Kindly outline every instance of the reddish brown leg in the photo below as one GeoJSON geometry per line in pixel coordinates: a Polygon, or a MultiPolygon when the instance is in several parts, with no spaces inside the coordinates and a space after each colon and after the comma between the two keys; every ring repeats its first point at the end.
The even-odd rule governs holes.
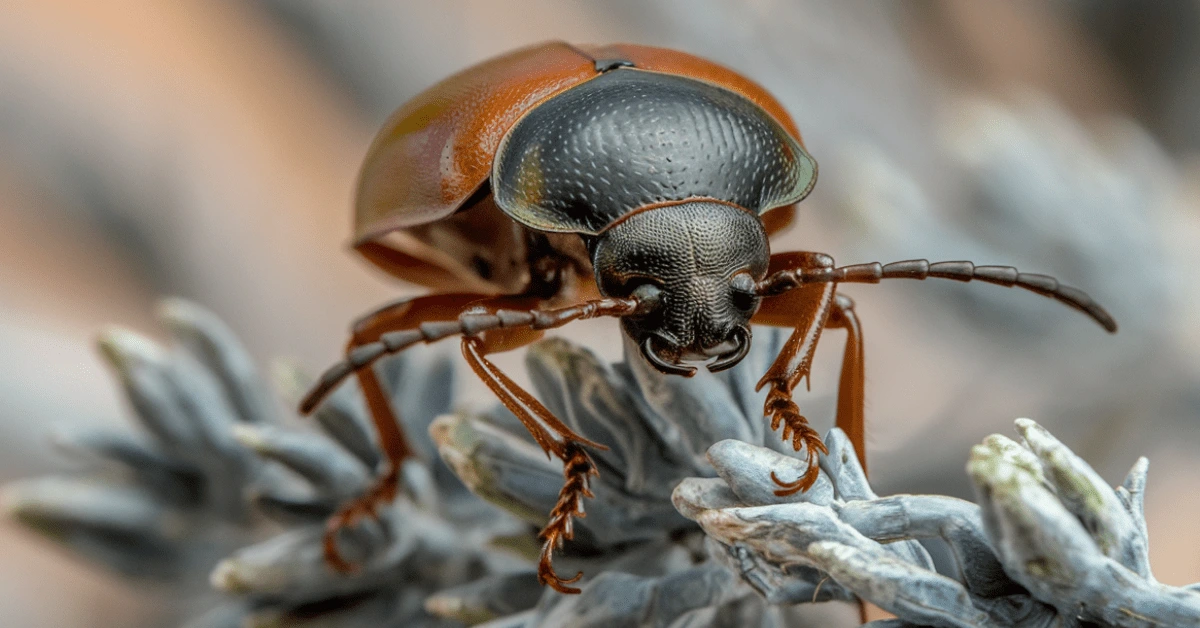
{"type": "Polygon", "coordinates": [[[865,379],[863,339],[860,323],[854,310],[854,302],[843,294],[836,294],[835,299],[828,323],[828,327],[847,329],[847,334],[839,384],[836,425],[846,434],[854,448],[864,474],[867,470],[865,439],[865,379]]]}
{"type": "MultiPolygon", "coordinates": [[[[354,526],[365,517],[377,518],[377,507],[395,499],[398,488],[400,466],[413,452],[399,421],[392,408],[387,394],[372,367],[359,369],[355,372],[385,456],[384,467],[374,484],[360,497],[344,505],[327,521],[323,546],[326,561],[335,569],[344,573],[353,572],[358,566],[343,559],[337,545],[337,534],[341,529],[354,526]]],[[[470,304],[489,297],[479,294],[449,294],[422,297],[391,304],[363,317],[353,325],[351,338],[345,351],[348,355],[359,347],[375,342],[385,333],[397,330],[410,329],[427,322],[454,320],[470,304]]]]}
{"type": "Polygon", "coordinates": [[[573,518],[585,516],[582,499],[594,497],[589,485],[591,476],[599,475],[596,466],[583,445],[604,448],[572,431],[531,395],[519,387],[484,356],[489,352],[484,341],[474,336],[463,339],[463,354],[475,372],[526,427],[545,452],[562,460],[564,465],[564,483],[549,519],[539,535],[543,542],[538,569],[539,581],[563,593],[571,594],[580,593],[579,588],[568,586],[582,578],[582,571],[565,580],[555,572],[552,562],[553,552],[573,537],[573,518]]]}
{"type": "MultiPolygon", "coordinates": [[[[841,328],[848,331],[838,391],[837,424],[848,436],[865,471],[864,372],[862,332],[850,298],[835,293],[835,283],[816,283],[797,287],[780,295],[767,298],[754,318],[754,323],[793,327],[795,331],[785,344],[779,356],[759,383],[759,387],[770,385],[765,411],[772,420],[772,430],[784,424],[784,438],[791,436],[794,448],[806,447],[809,471],[792,482],[784,482],[772,473],[772,477],[782,488],[775,493],[782,496],[808,489],[817,478],[817,452],[826,453],[825,447],[791,398],[793,387],[809,374],[816,346],[824,327],[841,328]]],[[[815,269],[833,267],[833,258],[817,253],[785,253],[772,256],[770,273],[789,268],[815,269]]]]}
{"type": "MultiPolygon", "coordinates": [[[[590,478],[599,474],[595,464],[585,447],[606,448],[574,432],[528,392],[520,387],[486,358],[487,354],[502,351],[533,342],[542,334],[531,330],[506,329],[489,331],[481,335],[464,337],[462,345],[463,354],[470,366],[500,400],[523,424],[545,452],[563,461],[564,484],[548,520],[539,535],[543,542],[538,569],[539,581],[563,593],[571,594],[580,593],[579,588],[568,586],[582,578],[582,572],[565,580],[554,571],[552,560],[553,552],[562,548],[564,542],[573,538],[573,517],[584,517],[583,499],[593,497],[590,487],[590,478]]],[[[557,322],[547,315],[543,328],[559,325],[576,318],[602,316],[618,316],[630,313],[635,303],[600,298],[585,305],[559,310],[562,322],[557,322]],[[590,309],[585,316],[577,315],[581,307],[590,309]]]]}
{"type": "MultiPolygon", "coordinates": [[[[478,295],[434,295],[386,307],[358,322],[347,358],[326,371],[301,402],[301,412],[310,412],[349,375],[357,373],[376,388],[366,393],[382,438],[393,438],[383,446],[389,454],[407,454],[407,447],[382,390],[371,372],[371,365],[380,358],[422,342],[431,342],[456,334],[464,335],[463,352],[473,369],[515,415],[519,417],[542,448],[563,460],[566,483],[542,536],[545,542],[539,574],[542,581],[567,594],[578,590],[564,586],[576,579],[563,580],[554,573],[550,559],[553,550],[572,537],[571,517],[582,514],[582,498],[591,496],[587,479],[597,471],[582,445],[604,448],[575,433],[483,356],[524,346],[542,337],[542,330],[562,326],[572,321],[602,316],[623,316],[633,313],[639,304],[633,299],[600,298],[567,307],[547,310],[510,308],[535,306],[540,300],[526,297],[482,297],[478,295]]],[[[337,555],[336,531],[368,515],[374,515],[377,503],[395,496],[399,459],[389,459],[389,471],[367,495],[344,508],[329,521],[325,542],[326,558],[338,568],[351,568],[337,555]]]]}
{"type": "MultiPolygon", "coordinates": [[[[763,413],[770,418],[773,431],[783,426],[783,440],[790,439],[795,450],[805,449],[809,469],[803,476],[786,483],[772,473],[772,479],[781,487],[775,494],[782,496],[809,489],[819,476],[818,455],[827,451],[816,430],[811,427],[792,399],[793,388],[809,374],[814,353],[821,334],[834,307],[835,285],[828,283],[801,286],[779,295],[766,298],[752,322],[759,324],[794,328],[794,332],[785,343],[779,355],[758,384],[758,388],[769,387],[763,413]]],[[[817,253],[794,252],[772,255],[770,272],[793,267],[832,267],[833,259],[817,253]]]]}

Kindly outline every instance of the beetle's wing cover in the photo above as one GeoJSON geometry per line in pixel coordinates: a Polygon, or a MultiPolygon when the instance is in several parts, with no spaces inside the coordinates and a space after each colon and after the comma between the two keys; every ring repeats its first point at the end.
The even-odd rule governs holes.
{"type": "Polygon", "coordinates": [[[459,72],[419,94],[396,111],[380,131],[369,150],[359,180],[356,203],[356,244],[365,243],[393,230],[436,221],[453,213],[485,182],[490,172],[494,153],[505,132],[525,111],[544,99],[596,75],[594,61],[566,43],[552,42],[511,52],[459,72]]]}
{"type": "MultiPolygon", "coordinates": [[[[408,228],[437,222],[454,214],[486,182],[497,147],[509,128],[538,103],[597,75],[594,59],[615,57],[627,59],[649,70],[695,77],[736,92],[762,107],[799,141],[797,127],[779,103],[759,85],[720,65],[677,51],[626,44],[576,47],[560,42],[550,42],[511,52],[464,70],[427,89],[396,111],[382,128],[368,152],[360,175],[356,201],[355,246],[363,256],[390,274],[426,286],[482,292],[504,291],[507,287],[483,277],[427,235],[412,233],[408,228]]],[[[773,208],[764,218],[769,228],[791,222],[792,206],[773,208]]]]}

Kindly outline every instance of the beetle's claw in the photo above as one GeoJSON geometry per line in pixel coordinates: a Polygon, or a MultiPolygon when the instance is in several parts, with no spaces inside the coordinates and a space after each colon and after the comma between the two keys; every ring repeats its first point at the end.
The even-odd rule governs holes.
{"type": "Polygon", "coordinates": [[[590,456],[579,442],[570,441],[565,445],[563,455],[565,481],[556,504],[550,514],[550,519],[539,535],[543,542],[538,569],[539,582],[565,594],[578,594],[582,590],[568,585],[582,579],[582,571],[569,579],[559,577],[552,566],[553,551],[561,548],[566,540],[574,537],[573,518],[586,516],[581,499],[594,497],[589,486],[590,477],[599,474],[590,456]]]}
{"type": "Polygon", "coordinates": [[[791,482],[783,482],[772,470],[771,479],[781,488],[775,491],[775,495],[783,497],[807,490],[816,482],[819,472],[819,454],[827,454],[828,450],[816,430],[811,427],[788,392],[772,385],[768,395],[764,410],[765,414],[770,417],[772,430],[777,430],[782,426],[782,437],[785,442],[790,440],[795,451],[805,450],[808,469],[802,476],[791,482]]]}
{"type": "Polygon", "coordinates": [[[323,553],[326,563],[337,572],[347,575],[357,573],[361,567],[358,563],[348,561],[343,558],[337,545],[337,534],[343,528],[353,525],[343,513],[333,516],[327,523],[323,539],[323,553]]]}
{"type": "Polygon", "coordinates": [[[774,495],[782,497],[789,496],[799,492],[804,492],[811,488],[816,481],[819,475],[819,466],[810,460],[808,470],[801,476],[795,480],[790,482],[785,482],[779,479],[775,472],[771,470],[770,477],[774,483],[780,487],[780,489],[775,490],[774,495]]]}
{"type": "Polygon", "coordinates": [[[580,588],[568,586],[580,580],[584,574],[581,570],[573,577],[565,580],[556,574],[552,562],[552,554],[556,544],[547,539],[543,545],[538,567],[538,577],[539,583],[549,586],[559,592],[566,594],[577,594],[581,592],[580,588]]]}
{"type": "Polygon", "coordinates": [[[344,574],[356,573],[360,569],[360,565],[343,558],[337,544],[338,533],[343,529],[353,527],[367,517],[377,522],[380,521],[379,507],[392,501],[396,495],[399,483],[399,473],[397,467],[391,466],[364,495],[348,503],[327,520],[323,541],[323,552],[325,561],[335,570],[344,574]]]}

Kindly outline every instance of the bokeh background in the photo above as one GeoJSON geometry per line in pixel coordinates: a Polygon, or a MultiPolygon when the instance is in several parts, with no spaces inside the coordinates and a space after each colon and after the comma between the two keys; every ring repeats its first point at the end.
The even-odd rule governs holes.
{"type": "MultiPolygon", "coordinates": [[[[123,425],[126,408],[93,346],[97,331],[116,323],[156,335],[154,304],[163,295],[185,295],[222,315],[262,362],[291,357],[315,371],[337,357],[349,319],[374,305],[414,291],[382,276],[349,254],[351,192],[357,167],[374,131],[391,110],[441,77],[499,52],[548,39],[598,43],[624,41],[677,48],[724,63],[761,82],[791,110],[821,168],[821,180],[793,229],[777,240],[776,249],[823,250],[845,263],[923,257],[1015,265],[1084,288],[1111,309],[1123,328],[1112,338],[1077,314],[1041,298],[995,287],[904,283],[850,287],[867,332],[871,472],[880,492],[934,492],[970,496],[963,468],[970,445],[1024,415],[1042,422],[1116,484],[1139,454],[1152,460],[1147,507],[1155,575],[1171,585],[1200,581],[1200,324],[1200,245],[1200,1],[1134,0],[879,3],[863,1],[498,2],[110,0],[8,0],[0,9],[0,482],[69,465],[50,443],[52,431],[85,425],[123,425]]],[[[119,580],[5,521],[0,524],[0,624],[17,627],[172,626],[182,608],[170,587],[119,580]]],[[[803,405],[822,429],[829,425],[840,350],[830,333],[803,405]]],[[[614,324],[586,324],[564,333],[617,360],[614,324]]],[[[486,403],[483,387],[467,384],[463,403],[486,403]]],[[[501,363],[520,371],[520,356],[502,356],[501,363]]]]}

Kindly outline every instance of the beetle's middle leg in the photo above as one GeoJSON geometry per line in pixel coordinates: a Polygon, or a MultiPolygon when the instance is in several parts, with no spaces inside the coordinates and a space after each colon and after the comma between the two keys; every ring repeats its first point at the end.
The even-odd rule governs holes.
{"type": "Polygon", "coordinates": [[[853,446],[861,467],[866,474],[867,470],[865,439],[865,366],[862,330],[852,300],[843,294],[836,294],[827,327],[845,329],[847,333],[839,383],[836,417],[836,426],[845,433],[853,446]]]}
{"type": "MultiPolygon", "coordinates": [[[[368,367],[354,370],[385,457],[383,470],[366,493],[341,507],[327,522],[324,540],[324,555],[329,565],[342,572],[352,572],[357,566],[343,559],[337,545],[337,535],[341,529],[355,525],[365,517],[375,517],[378,507],[393,500],[398,490],[401,465],[413,452],[401,424],[392,408],[388,394],[380,382],[374,368],[368,367]]],[[[385,333],[417,327],[424,323],[453,320],[471,303],[490,298],[484,294],[462,293],[426,296],[395,302],[366,315],[354,323],[345,354],[352,355],[360,348],[377,342],[385,333]]],[[[306,413],[312,410],[319,397],[310,396],[301,410],[306,413]]]]}

